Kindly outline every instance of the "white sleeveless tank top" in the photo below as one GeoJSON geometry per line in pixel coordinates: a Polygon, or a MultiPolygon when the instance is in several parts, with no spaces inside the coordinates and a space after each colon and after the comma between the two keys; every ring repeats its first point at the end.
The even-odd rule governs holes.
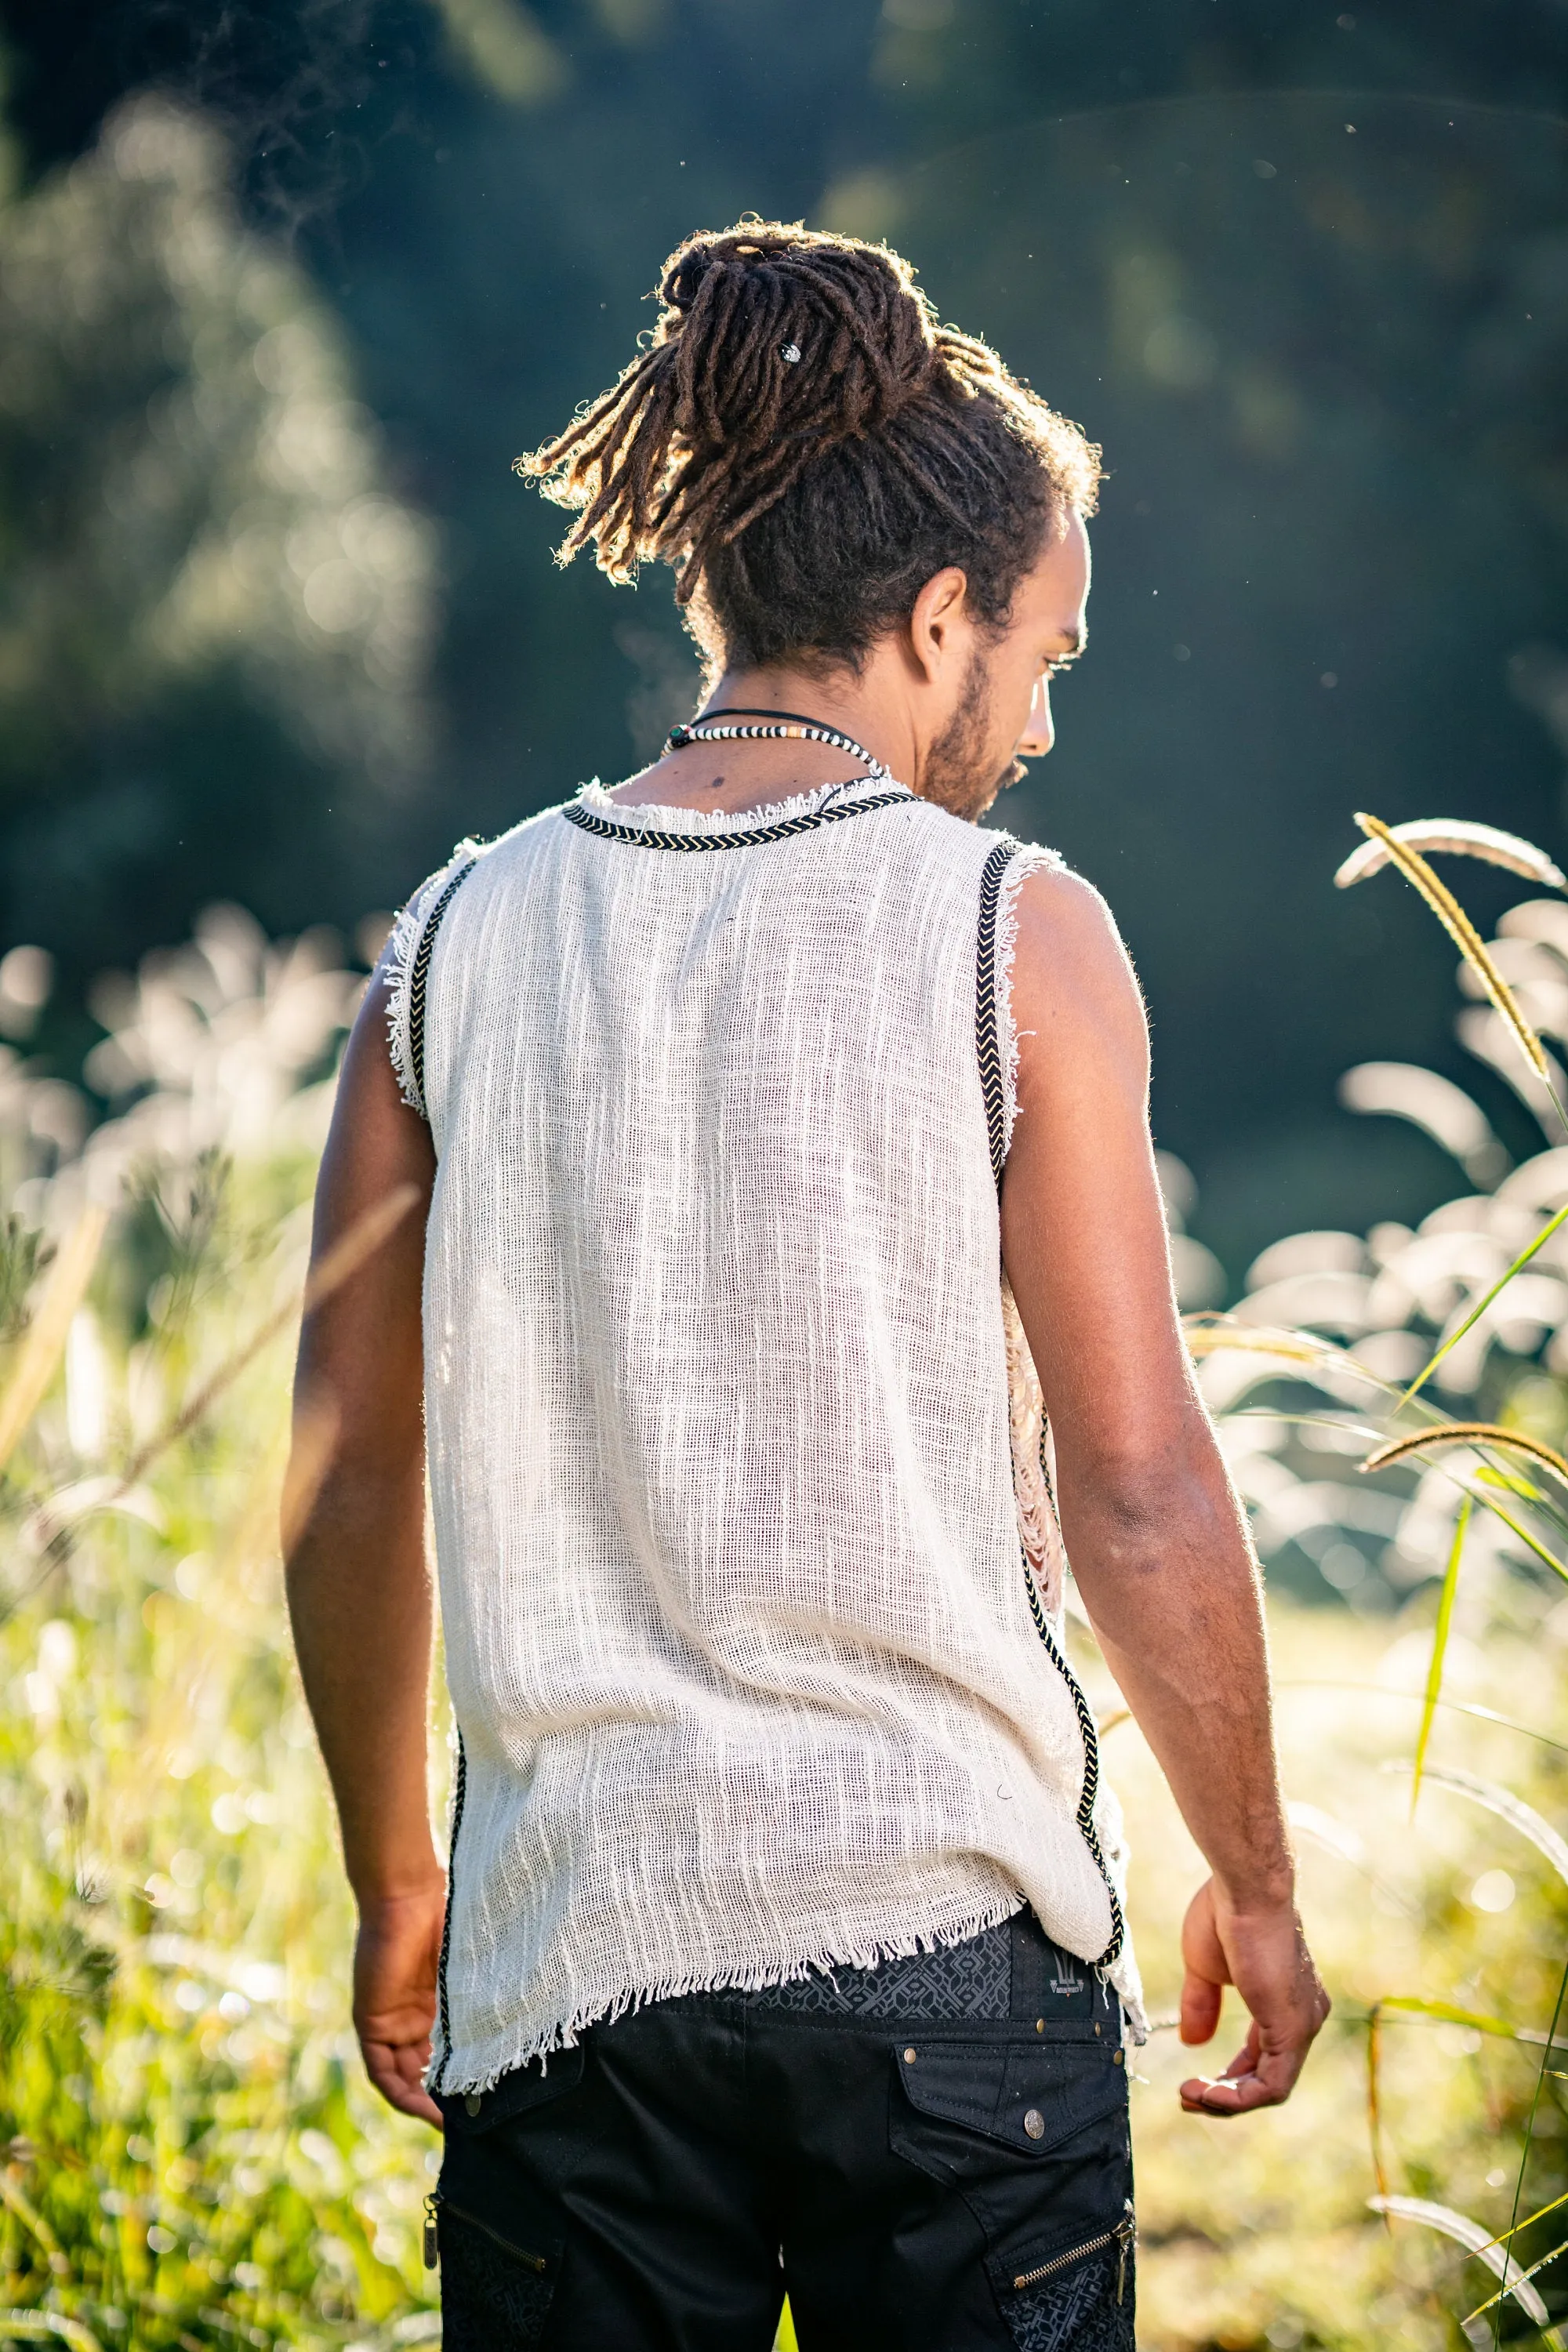
{"type": "Polygon", "coordinates": [[[1139,2025],[1137,1979],[1122,1922],[1120,1818],[1100,1780],[1092,1717],[1062,1654],[1060,1556],[1037,1381],[1000,1275],[997,1178],[1015,1116],[1009,971],[1017,885],[1054,857],[968,825],[887,782],[832,787],[743,816],[621,806],[595,785],[480,851],[467,844],[410,903],[393,945],[392,1053],[406,1097],[429,1118],[437,1159],[424,1280],[426,1415],[447,1671],[460,1741],[433,2085],[474,2090],[631,2004],[703,1988],[758,1986],[967,1938],[1029,1901],[1051,1937],[1109,1974],[1139,2025]]]}

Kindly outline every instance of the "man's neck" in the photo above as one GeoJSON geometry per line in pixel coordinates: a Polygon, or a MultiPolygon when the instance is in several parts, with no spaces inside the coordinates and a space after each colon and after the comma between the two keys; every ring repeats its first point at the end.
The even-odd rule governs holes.
{"type": "MultiPolygon", "coordinates": [[[[851,755],[810,740],[737,740],[694,745],[663,758],[619,788],[616,796],[630,804],[665,805],[739,814],[825,784],[845,781],[860,773],[851,755]]],[[[774,711],[813,720],[847,737],[888,769],[896,779],[919,790],[914,730],[903,717],[873,654],[859,675],[847,668],[818,674],[780,667],[727,670],[702,701],[700,713],[735,710],[763,714],[774,711]]]]}
{"type": "Polygon", "coordinates": [[[880,647],[868,656],[859,673],[846,666],[816,673],[784,667],[727,670],[704,699],[702,709],[784,710],[837,730],[863,748],[893,773],[913,786],[916,752],[914,731],[888,676],[886,658],[880,647]]]}

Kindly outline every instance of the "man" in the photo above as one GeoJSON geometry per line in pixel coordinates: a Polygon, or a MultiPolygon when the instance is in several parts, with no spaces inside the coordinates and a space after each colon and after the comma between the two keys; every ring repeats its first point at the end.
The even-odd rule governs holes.
{"type": "Polygon", "coordinates": [[[939,326],[896,255],[852,241],[750,222],[673,257],[655,338],[599,404],[531,461],[613,577],[663,556],[710,668],[704,709],[648,771],[460,852],[412,902],[350,1043],[318,1201],[317,1252],[394,1226],[306,1319],[300,1409],[333,1450],[288,1564],[296,1635],[360,1907],[354,2012],[369,2074],[391,2102],[447,2131],[436,2213],[448,2352],[556,2347],[767,2352],[786,2287],[805,2352],[1131,2346],[1134,2234],[1123,2040],[1142,2033],[1114,1808],[1100,1782],[1093,1718],[1062,1652],[1063,1543],[1100,1644],[1212,1869],[1184,1924],[1184,2038],[1209,2040],[1232,1982],[1252,2021],[1226,2074],[1183,2085],[1190,2110],[1229,2116],[1285,2098],[1328,2008],[1293,1909],[1255,1562],[1181,1343],[1147,1125],[1147,1038],[1137,987],[1104,903],[1054,857],[975,826],[1023,756],[1050,751],[1049,678],[1083,649],[1097,453],[980,344],[939,326]],[[426,1432],[448,1673],[460,1742],[448,1875],[433,1848],[425,1783],[431,1605],[423,1536],[426,1432]]]}

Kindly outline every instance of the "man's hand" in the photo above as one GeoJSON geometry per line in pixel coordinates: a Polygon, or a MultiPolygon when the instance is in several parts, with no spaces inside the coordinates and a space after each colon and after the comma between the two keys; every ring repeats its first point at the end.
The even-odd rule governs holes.
{"type": "Polygon", "coordinates": [[[395,2108],[441,2127],[443,2115],[422,2085],[437,2012],[438,1972],[445,1912],[445,1882],[437,1882],[425,1890],[363,1905],[355,1949],[353,2018],[366,2069],[373,2084],[395,2108]]]}
{"type": "Polygon", "coordinates": [[[1290,1901],[1243,1912],[1230,1906],[1212,1878],[1200,1888],[1185,1914],[1182,1942],[1185,1971],[1181,2007],[1180,2039],[1188,2045],[1210,2042],[1219,2022],[1225,1984],[1236,1985],[1252,2018],[1245,2045],[1218,2078],[1192,2077],[1180,2086],[1184,2111],[1226,2116],[1280,2103],[1288,2097],[1331,2006],[1307,1947],[1298,1916],[1290,1901]]]}

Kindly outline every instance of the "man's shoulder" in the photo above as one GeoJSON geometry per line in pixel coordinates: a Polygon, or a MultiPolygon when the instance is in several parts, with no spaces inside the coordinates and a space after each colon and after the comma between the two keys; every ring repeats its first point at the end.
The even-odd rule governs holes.
{"type": "Polygon", "coordinates": [[[444,883],[478,866],[490,879],[498,880],[538,854],[553,838],[557,822],[568,802],[533,814],[489,841],[468,835],[457,843],[447,858],[428,876],[409,903],[429,898],[444,883]]]}
{"type": "Polygon", "coordinates": [[[577,796],[531,814],[489,842],[464,845],[490,871],[498,875],[514,865],[526,862],[558,837],[560,818],[577,796]]]}
{"type": "Polygon", "coordinates": [[[1018,836],[1009,828],[980,823],[956,814],[924,798],[914,798],[907,814],[910,822],[937,853],[951,858],[955,865],[982,870],[993,855],[1005,849],[1019,877],[1037,871],[1067,871],[1059,852],[1018,836]]]}

